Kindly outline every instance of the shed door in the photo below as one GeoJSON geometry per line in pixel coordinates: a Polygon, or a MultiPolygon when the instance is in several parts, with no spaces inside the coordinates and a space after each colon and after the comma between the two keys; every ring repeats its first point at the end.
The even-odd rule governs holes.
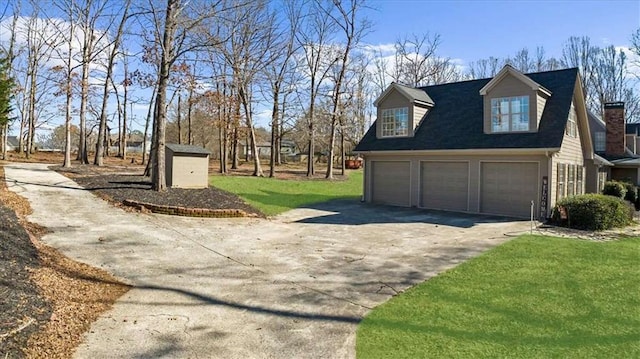
{"type": "MultiPolygon", "coordinates": [[[[485,162],[481,164],[481,212],[483,213],[528,218],[530,215],[531,205],[531,201],[534,200],[537,208],[538,202],[538,177],[539,179],[538,163],[501,163],[485,162]]],[[[534,208],[534,215],[537,213],[534,208]]]]}
{"type": "Polygon", "coordinates": [[[372,202],[384,204],[388,204],[402,206],[410,206],[410,161],[372,161],[372,202]]]}
{"type": "Polygon", "coordinates": [[[457,211],[468,211],[469,167],[468,162],[421,162],[421,207],[457,211]]]}

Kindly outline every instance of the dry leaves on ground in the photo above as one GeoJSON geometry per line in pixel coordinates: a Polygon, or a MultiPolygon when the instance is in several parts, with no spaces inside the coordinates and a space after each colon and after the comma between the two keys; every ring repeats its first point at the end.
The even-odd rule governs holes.
{"type": "MultiPolygon", "coordinates": [[[[109,309],[116,300],[130,288],[119,282],[107,272],[69,259],[56,250],[40,242],[38,238],[47,232],[45,228],[29,222],[25,218],[31,211],[28,201],[5,188],[4,170],[0,167],[0,206],[9,208],[17,214],[13,227],[22,226],[30,232],[29,236],[12,237],[18,244],[13,243],[3,254],[10,255],[16,268],[20,268],[23,275],[12,275],[2,279],[6,284],[0,290],[14,290],[18,288],[33,288],[35,284],[36,290],[24,290],[20,292],[21,296],[11,303],[11,309],[0,312],[0,323],[7,323],[6,334],[2,325],[3,345],[10,342],[17,345],[4,353],[7,357],[48,358],[69,358],[82,339],[82,335],[99,315],[109,309]],[[30,257],[27,252],[35,249],[38,260],[29,262],[30,257]],[[28,271],[28,275],[24,275],[25,267],[28,271]]],[[[11,214],[3,216],[5,226],[10,226],[11,214]]],[[[9,261],[5,261],[1,267],[9,267],[9,261]]]]}

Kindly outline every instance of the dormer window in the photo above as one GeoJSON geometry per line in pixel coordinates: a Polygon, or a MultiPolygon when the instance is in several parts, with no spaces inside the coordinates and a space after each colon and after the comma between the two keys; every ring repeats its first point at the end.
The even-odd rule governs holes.
{"type": "Polygon", "coordinates": [[[516,132],[529,131],[529,96],[518,96],[512,97],[495,98],[491,99],[491,132],[516,132]]]}
{"type": "Polygon", "coordinates": [[[409,115],[407,107],[398,108],[384,109],[381,110],[382,122],[382,137],[389,137],[408,136],[409,132],[409,115]]]}

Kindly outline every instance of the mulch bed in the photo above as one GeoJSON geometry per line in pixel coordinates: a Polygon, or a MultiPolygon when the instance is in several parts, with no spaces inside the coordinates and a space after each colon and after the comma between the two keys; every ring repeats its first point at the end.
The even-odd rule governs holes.
{"type": "Polygon", "coordinates": [[[0,358],[12,358],[25,356],[21,349],[26,347],[28,338],[46,324],[52,312],[52,306],[39,291],[37,286],[30,278],[29,271],[40,266],[38,252],[32,243],[27,232],[20,224],[15,212],[0,203],[0,323],[0,358]]]}
{"type": "Polygon", "coordinates": [[[150,179],[139,173],[122,174],[117,172],[124,170],[132,171],[131,169],[107,168],[98,169],[94,166],[86,165],[84,166],[77,166],[67,169],[60,167],[53,167],[53,169],[69,177],[86,189],[95,193],[102,198],[120,204],[126,201],[152,204],[158,206],[164,206],[193,208],[213,210],[240,210],[252,216],[265,217],[262,213],[247,204],[236,195],[213,187],[202,189],[188,189],[170,188],[163,192],[153,191],[150,179]]]}
{"type": "Polygon", "coordinates": [[[117,299],[129,290],[128,286],[120,283],[107,272],[70,259],[39,241],[39,237],[47,233],[47,229],[29,222],[24,218],[32,212],[28,201],[5,187],[3,168],[0,162],[0,358],[70,358],[85,333],[100,314],[108,310],[117,299]]]}

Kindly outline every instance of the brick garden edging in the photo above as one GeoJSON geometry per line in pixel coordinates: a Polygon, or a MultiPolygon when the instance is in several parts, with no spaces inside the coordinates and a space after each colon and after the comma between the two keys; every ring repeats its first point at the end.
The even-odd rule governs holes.
{"type": "Polygon", "coordinates": [[[123,204],[127,206],[133,207],[139,210],[148,210],[155,213],[171,215],[195,217],[218,218],[249,217],[250,215],[245,211],[238,209],[216,209],[194,208],[190,208],[175,206],[163,205],[159,205],[131,200],[124,200],[123,204]]]}

